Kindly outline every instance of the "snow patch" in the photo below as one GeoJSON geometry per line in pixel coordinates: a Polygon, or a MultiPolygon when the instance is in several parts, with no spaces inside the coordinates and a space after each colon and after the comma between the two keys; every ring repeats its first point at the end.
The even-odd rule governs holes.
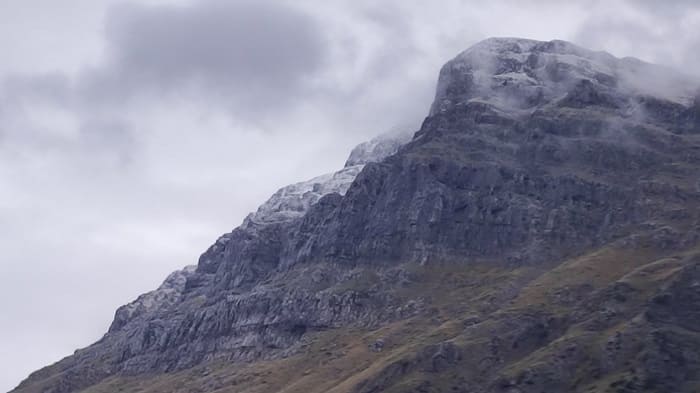
{"type": "Polygon", "coordinates": [[[292,220],[302,216],[323,196],[332,193],[344,194],[367,163],[378,162],[397,152],[400,147],[411,139],[413,133],[408,131],[408,128],[400,127],[392,130],[358,146],[353,149],[343,169],[284,187],[277,191],[273,196],[260,206],[256,212],[250,214],[244,222],[243,226],[254,224],[259,225],[292,220]]]}

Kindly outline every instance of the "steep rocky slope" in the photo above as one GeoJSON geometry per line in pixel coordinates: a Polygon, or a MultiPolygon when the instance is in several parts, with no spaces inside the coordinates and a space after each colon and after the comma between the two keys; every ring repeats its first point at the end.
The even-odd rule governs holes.
{"type": "Polygon", "coordinates": [[[202,255],[197,266],[172,275],[161,288],[118,310],[109,332],[98,342],[30,376],[15,392],[211,391],[234,392],[692,392],[700,389],[700,185],[700,97],[694,80],[657,66],[587,50],[562,41],[541,42],[521,39],[488,39],[460,54],[441,69],[435,100],[428,116],[411,141],[364,145],[382,158],[376,162],[354,152],[343,171],[281,190],[238,228],[223,236],[202,255]]]}

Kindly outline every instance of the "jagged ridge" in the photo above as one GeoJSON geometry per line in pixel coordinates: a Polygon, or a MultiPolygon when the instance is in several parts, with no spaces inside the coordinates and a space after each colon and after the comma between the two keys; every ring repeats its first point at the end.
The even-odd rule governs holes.
{"type": "MultiPolygon", "coordinates": [[[[656,311],[652,297],[665,290],[679,297],[689,289],[698,270],[691,250],[698,245],[700,186],[695,175],[700,167],[700,100],[689,92],[698,84],[653,65],[582,49],[561,41],[543,42],[515,39],[491,39],[476,45],[442,67],[432,111],[412,141],[379,163],[367,163],[345,191],[319,194],[299,205],[273,204],[271,210],[295,212],[270,221],[249,219],[245,225],[220,238],[200,259],[196,271],[187,276],[178,300],[161,309],[124,318],[99,342],[30,377],[17,391],[69,392],[95,384],[108,377],[181,370],[201,364],[301,356],[305,338],[349,327],[373,332],[398,320],[412,320],[427,328],[437,312],[452,323],[476,326],[447,335],[428,336],[403,348],[413,348],[359,380],[342,391],[390,391],[417,379],[430,384],[431,378],[420,373],[455,373],[440,377],[466,391],[569,391],[588,382],[621,375],[625,362],[584,369],[581,382],[565,371],[599,356],[581,352],[578,362],[557,364],[536,357],[536,351],[569,334],[579,346],[588,345],[607,328],[656,311]],[[474,277],[443,286],[474,303],[475,318],[461,314],[470,308],[453,299],[440,301],[429,272],[445,265],[460,272],[487,268],[499,270],[498,288],[485,297],[459,286],[474,277]],[[645,288],[635,288],[639,301],[616,305],[619,317],[598,320],[595,316],[626,273],[665,256],[678,260],[645,288]],[[548,281],[554,266],[576,274],[603,269],[596,259],[569,258],[611,248],[628,260],[640,243],[649,252],[637,257],[641,264],[623,264],[617,273],[562,287],[548,281]],[[653,87],[635,84],[634,74],[660,75],[653,87]],[[576,311],[573,318],[549,308],[554,298],[576,311]],[[561,294],[539,293],[530,281],[536,278],[561,294]],[[471,344],[491,341],[495,331],[512,346],[471,344]],[[466,353],[478,354],[486,369],[464,358],[466,353]],[[426,276],[411,274],[418,265],[424,267],[426,276]],[[590,335],[578,334],[583,323],[590,335]],[[509,304],[527,302],[509,311],[509,304]]],[[[686,363],[683,376],[692,379],[696,365],[684,354],[674,367],[648,363],[627,353],[621,356],[640,371],[622,385],[662,391],[687,388],[675,367],[686,363]]],[[[663,340],[639,341],[652,363],[664,357],[663,340]]],[[[651,333],[659,327],[647,316],[625,334],[651,333]]],[[[678,308],[664,306],[658,313],[691,326],[678,308]]],[[[683,309],[700,309],[700,303],[690,296],[683,309]]],[[[699,342],[691,333],[685,342],[692,347],[699,342]]],[[[558,354],[566,348],[546,347],[558,354]]]]}

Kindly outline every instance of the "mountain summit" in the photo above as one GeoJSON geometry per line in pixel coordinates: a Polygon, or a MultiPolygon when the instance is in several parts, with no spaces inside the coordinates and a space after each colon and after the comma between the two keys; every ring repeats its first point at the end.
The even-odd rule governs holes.
{"type": "Polygon", "coordinates": [[[440,74],[436,98],[431,110],[431,114],[471,102],[482,101],[502,110],[528,110],[548,104],[564,103],[563,99],[594,99],[586,96],[593,93],[599,100],[596,104],[619,108],[630,99],[643,96],[654,97],[682,105],[691,105],[698,84],[688,83],[688,78],[669,69],[643,62],[633,58],[618,59],[605,52],[594,52],[564,41],[543,42],[523,39],[491,38],[477,44],[463,52],[444,66],[440,74]]]}
{"type": "Polygon", "coordinates": [[[222,236],[202,255],[197,265],[172,274],[160,288],[119,309],[109,330],[100,341],[32,375],[12,392],[306,392],[697,392],[700,388],[700,191],[700,98],[697,81],[665,68],[629,58],[620,59],[561,41],[544,42],[511,38],[491,38],[472,46],[442,67],[431,111],[415,135],[379,139],[357,148],[341,171],[283,188],[233,231],[222,236]]]}

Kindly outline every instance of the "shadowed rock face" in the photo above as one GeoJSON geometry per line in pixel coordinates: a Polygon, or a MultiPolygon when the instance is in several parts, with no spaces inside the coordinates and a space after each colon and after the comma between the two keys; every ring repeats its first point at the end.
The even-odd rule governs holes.
{"type": "MultiPolygon", "coordinates": [[[[356,151],[339,174],[282,189],[240,227],[220,238],[201,256],[197,268],[172,275],[161,288],[118,310],[110,331],[100,341],[31,376],[16,391],[72,392],[112,376],[176,371],[218,360],[237,362],[293,356],[311,333],[350,327],[372,330],[393,322],[430,314],[430,296],[417,292],[406,295],[397,289],[416,281],[404,266],[491,264],[505,270],[527,269],[541,275],[566,259],[615,243],[634,248],[641,232],[652,249],[678,253],[699,244],[697,206],[700,201],[700,120],[696,84],[670,71],[632,59],[618,59],[606,53],[589,51],[561,41],[542,42],[517,39],[488,39],[467,50],[443,66],[431,112],[411,141],[380,141],[356,151]]],[[[654,322],[664,320],[694,332],[693,319],[700,310],[695,294],[697,268],[684,266],[683,275],[647,306],[637,306],[629,317],[642,313],[646,319],[621,334],[640,332],[645,353],[624,356],[639,365],[640,376],[619,383],[632,389],[675,389],[691,371],[669,376],[669,356],[677,369],[698,363],[687,353],[677,355],[674,348],[683,345],[700,346],[693,335],[678,340],[654,322]]],[[[495,330],[517,345],[502,350],[501,362],[520,358],[561,336],[574,324],[589,322],[596,333],[613,325],[591,319],[607,298],[585,300],[596,285],[584,283],[577,287],[560,289],[556,297],[578,313],[560,320],[541,310],[503,315],[468,334],[486,338],[495,330]]],[[[447,342],[426,347],[400,367],[394,365],[356,387],[356,391],[383,392],[413,370],[440,373],[469,358],[457,344],[447,342]]],[[[565,373],[543,376],[542,362],[511,379],[468,370],[481,384],[469,391],[570,391],[565,373]]],[[[494,310],[516,297],[528,280],[517,280],[489,299],[483,310],[494,310]]],[[[573,364],[583,359],[578,340],[573,347],[557,348],[573,364]]],[[[615,373],[620,367],[613,355],[598,368],[600,376],[615,373]]],[[[624,291],[623,283],[608,290],[624,291]]]]}

